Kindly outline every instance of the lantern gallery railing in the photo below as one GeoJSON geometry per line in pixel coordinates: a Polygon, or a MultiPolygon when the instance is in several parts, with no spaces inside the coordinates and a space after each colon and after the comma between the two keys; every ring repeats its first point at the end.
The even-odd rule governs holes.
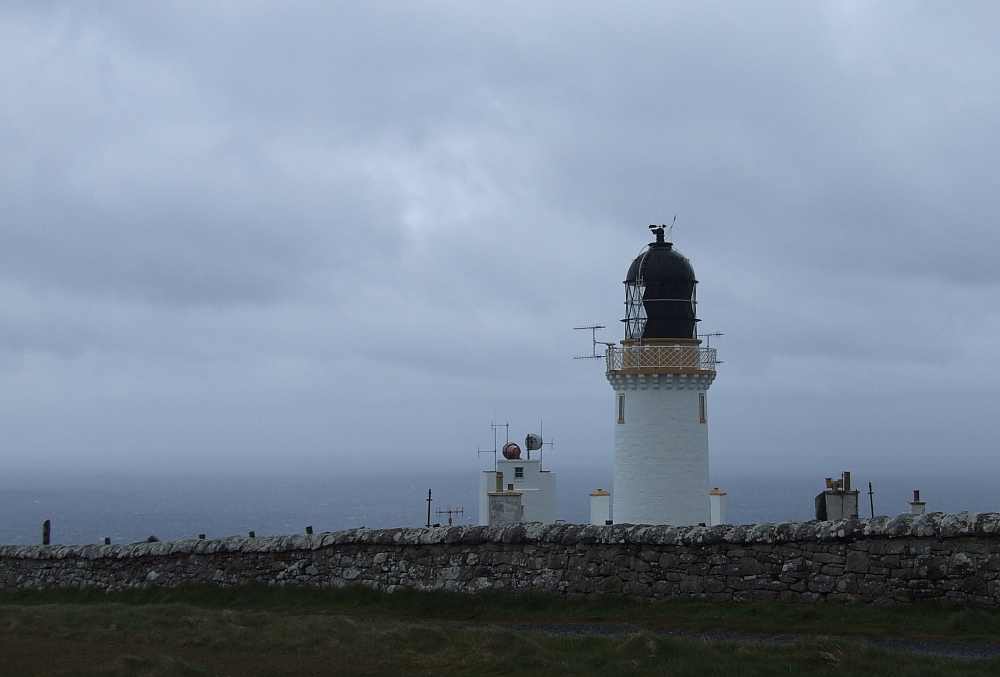
{"type": "Polygon", "coordinates": [[[701,371],[715,371],[717,362],[716,349],[694,346],[630,345],[632,346],[609,346],[606,352],[607,370],[612,371],[663,368],[674,369],[693,369],[701,371]]]}

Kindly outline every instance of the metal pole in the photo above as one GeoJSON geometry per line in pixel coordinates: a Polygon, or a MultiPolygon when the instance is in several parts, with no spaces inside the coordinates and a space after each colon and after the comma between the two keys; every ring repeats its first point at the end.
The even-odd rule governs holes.
{"type": "Polygon", "coordinates": [[[872,484],[873,483],[869,482],[869,491],[871,514],[873,519],[875,515],[874,512],[873,495],[872,484]]]}
{"type": "Polygon", "coordinates": [[[45,520],[43,524],[42,537],[42,545],[50,545],[51,537],[51,520],[45,520]]]}
{"type": "Polygon", "coordinates": [[[430,488],[428,491],[428,498],[426,499],[428,504],[427,511],[427,525],[426,523],[427,528],[431,528],[431,512],[432,492],[430,488]]]}

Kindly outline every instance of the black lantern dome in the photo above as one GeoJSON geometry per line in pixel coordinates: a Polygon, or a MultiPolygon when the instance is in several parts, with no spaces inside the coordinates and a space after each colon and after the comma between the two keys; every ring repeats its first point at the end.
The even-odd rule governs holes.
{"type": "Polygon", "coordinates": [[[633,340],[672,339],[682,339],[689,340],[697,338],[696,297],[696,278],[689,260],[664,239],[664,227],[651,227],[656,238],[632,263],[625,281],[626,297],[625,338],[633,340]]]}

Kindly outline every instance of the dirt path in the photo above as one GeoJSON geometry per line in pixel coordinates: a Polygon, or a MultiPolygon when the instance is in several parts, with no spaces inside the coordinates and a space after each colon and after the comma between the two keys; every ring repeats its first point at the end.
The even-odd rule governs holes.
{"type": "MultiPolygon", "coordinates": [[[[781,645],[791,645],[797,642],[820,638],[831,639],[839,642],[873,646],[887,651],[925,655],[934,657],[971,660],[1000,658],[1000,642],[975,642],[833,635],[803,634],[751,634],[717,630],[701,632],[680,630],[651,631],[662,637],[696,639],[712,642],[781,645]]],[[[464,629],[481,629],[493,627],[516,631],[543,632],[562,636],[581,637],[614,637],[647,630],[643,626],[635,624],[573,623],[540,623],[536,624],[445,621],[383,618],[378,620],[368,617],[323,614],[316,617],[329,618],[342,618],[361,623],[390,622],[464,629]]],[[[304,616],[282,616],[290,619],[304,616]]]]}

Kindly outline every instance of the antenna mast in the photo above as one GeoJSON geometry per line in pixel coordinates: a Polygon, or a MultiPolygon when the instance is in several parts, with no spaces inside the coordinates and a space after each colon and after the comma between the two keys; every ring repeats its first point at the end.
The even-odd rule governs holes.
{"type": "Polygon", "coordinates": [[[574,359],[601,359],[605,357],[605,353],[599,354],[596,353],[596,346],[600,344],[606,347],[610,347],[614,345],[613,343],[605,342],[598,342],[596,339],[596,331],[600,329],[607,328],[603,325],[590,325],[586,326],[573,327],[574,330],[592,330],[592,354],[590,355],[575,356],[574,359]]]}
{"type": "Polygon", "coordinates": [[[464,508],[453,509],[449,506],[447,510],[440,509],[436,510],[438,515],[447,514],[448,516],[448,525],[449,527],[453,525],[453,515],[464,515],[464,508]]]}
{"type": "Polygon", "coordinates": [[[491,426],[494,438],[494,448],[491,450],[483,450],[477,446],[477,455],[480,455],[484,453],[492,453],[494,457],[494,471],[496,471],[497,465],[497,455],[498,451],[497,446],[497,429],[501,427],[505,428],[506,434],[506,441],[509,442],[509,422],[504,424],[496,424],[495,421],[491,421],[491,426]]]}
{"type": "Polygon", "coordinates": [[[666,229],[667,230],[666,235],[666,242],[672,242],[672,231],[677,219],[677,215],[675,214],[671,223],[666,229]]]}
{"type": "Polygon", "coordinates": [[[543,449],[546,445],[550,446],[550,450],[554,445],[554,440],[545,443],[543,433],[543,420],[540,419],[540,429],[539,434],[540,442],[538,452],[539,450],[539,471],[542,471],[543,449]]]}
{"type": "Polygon", "coordinates": [[[698,338],[702,338],[702,337],[706,338],[706,347],[710,347],[710,341],[712,337],[719,337],[724,336],[724,333],[718,332],[711,332],[713,333],[697,334],[698,338]]]}

